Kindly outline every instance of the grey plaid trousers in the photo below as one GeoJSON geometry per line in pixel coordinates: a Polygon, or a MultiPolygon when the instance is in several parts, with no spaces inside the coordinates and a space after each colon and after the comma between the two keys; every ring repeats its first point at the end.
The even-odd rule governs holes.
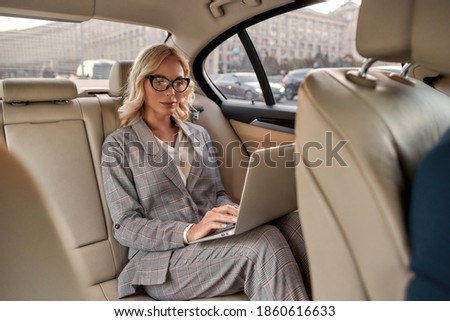
{"type": "Polygon", "coordinates": [[[188,300],[197,298],[227,295],[244,291],[251,300],[271,300],[275,301],[294,300],[309,300],[309,272],[306,251],[304,245],[298,213],[292,212],[279,219],[240,235],[233,236],[212,241],[194,244],[175,250],[172,255],[166,282],[162,284],[144,286],[144,290],[152,297],[158,300],[188,300]]]}

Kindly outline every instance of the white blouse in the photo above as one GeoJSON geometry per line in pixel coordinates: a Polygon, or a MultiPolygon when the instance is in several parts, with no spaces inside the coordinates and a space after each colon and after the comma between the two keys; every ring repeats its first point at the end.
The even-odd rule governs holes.
{"type": "Polygon", "coordinates": [[[167,143],[161,140],[155,136],[157,140],[161,145],[168,153],[170,157],[174,160],[181,177],[185,186],[190,172],[191,166],[193,159],[193,148],[191,144],[186,136],[180,128],[178,132],[174,148],[167,143]]]}
{"type": "MultiPolygon", "coordinates": [[[[162,147],[167,151],[169,156],[174,160],[183,182],[186,187],[187,182],[187,178],[189,174],[194,155],[193,147],[181,129],[181,127],[178,131],[178,132],[174,147],[156,137],[155,137],[162,147]]],[[[183,240],[185,244],[188,244],[187,235],[188,230],[192,227],[193,224],[189,224],[184,231],[183,236],[183,240]]]]}

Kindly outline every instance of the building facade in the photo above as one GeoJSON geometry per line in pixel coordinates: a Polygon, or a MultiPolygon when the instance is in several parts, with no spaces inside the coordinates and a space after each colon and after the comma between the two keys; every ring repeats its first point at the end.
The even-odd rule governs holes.
{"type": "MultiPolygon", "coordinates": [[[[0,32],[0,40],[2,47],[0,54],[0,78],[15,77],[37,77],[45,75],[68,77],[74,76],[78,67],[83,61],[97,59],[122,60],[133,60],[141,49],[149,45],[163,42],[167,35],[166,31],[143,26],[96,20],[91,20],[81,23],[64,23],[56,22],[20,31],[15,30],[0,32]]],[[[310,67],[343,66],[353,64],[361,60],[355,49],[356,20],[360,6],[350,1],[328,15],[306,8],[284,14],[255,25],[247,29],[264,64],[269,75],[281,74],[295,68],[310,67]]],[[[236,70],[251,70],[250,63],[238,37],[234,36],[227,40],[212,52],[205,64],[206,72],[213,74],[236,70]]]]}
{"type": "MultiPolygon", "coordinates": [[[[322,13],[306,8],[287,13],[255,25],[247,29],[266,69],[269,74],[276,74],[285,72],[290,69],[309,67],[346,66],[359,64],[363,58],[357,53],[355,45],[357,16],[359,12],[359,5],[349,1],[337,9],[327,14],[322,13]]],[[[223,43],[212,52],[206,63],[206,68],[209,73],[214,74],[237,70],[248,71],[250,67],[246,62],[246,53],[238,37],[234,36],[223,43]]]]}
{"type": "Polygon", "coordinates": [[[44,70],[53,68],[55,76],[69,77],[75,75],[78,66],[85,60],[103,59],[118,60],[133,60],[142,48],[149,45],[163,42],[168,32],[158,29],[149,27],[96,20],[91,20],[81,23],[64,23],[56,22],[20,31],[15,30],[0,32],[0,38],[3,48],[0,52],[0,78],[15,77],[38,77],[43,75],[44,70]]]}

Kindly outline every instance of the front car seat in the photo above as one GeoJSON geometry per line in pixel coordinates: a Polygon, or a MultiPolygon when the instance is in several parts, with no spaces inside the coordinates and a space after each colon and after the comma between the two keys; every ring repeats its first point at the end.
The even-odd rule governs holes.
{"type": "Polygon", "coordinates": [[[357,36],[357,48],[361,55],[371,59],[360,71],[344,69],[324,69],[311,72],[299,89],[296,128],[297,151],[301,153],[301,161],[296,170],[298,202],[310,265],[313,300],[403,300],[411,277],[409,240],[406,226],[412,183],[419,163],[423,156],[435,144],[450,125],[450,98],[425,84],[400,75],[393,75],[368,69],[370,63],[376,60],[407,63],[413,61],[411,33],[415,6],[419,3],[425,6],[427,1],[398,0],[363,0],[358,21],[357,36]]]}
{"type": "Polygon", "coordinates": [[[48,205],[40,193],[35,183],[21,164],[0,144],[0,225],[2,230],[0,234],[0,284],[0,300],[52,300],[83,300],[87,298],[80,284],[79,278],[73,267],[74,262],[71,261],[56,227],[48,205]]]}

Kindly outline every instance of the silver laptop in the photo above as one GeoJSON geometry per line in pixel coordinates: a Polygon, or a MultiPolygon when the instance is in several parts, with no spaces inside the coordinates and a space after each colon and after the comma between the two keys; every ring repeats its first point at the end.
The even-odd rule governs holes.
{"type": "Polygon", "coordinates": [[[294,144],[289,144],[270,148],[257,150],[251,155],[248,166],[241,199],[238,220],[235,224],[230,224],[226,228],[218,230],[212,234],[190,243],[197,243],[240,234],[271,221],[297,209],[296,195],[295,172],[296,156],[294,152],[294,144]]]}

